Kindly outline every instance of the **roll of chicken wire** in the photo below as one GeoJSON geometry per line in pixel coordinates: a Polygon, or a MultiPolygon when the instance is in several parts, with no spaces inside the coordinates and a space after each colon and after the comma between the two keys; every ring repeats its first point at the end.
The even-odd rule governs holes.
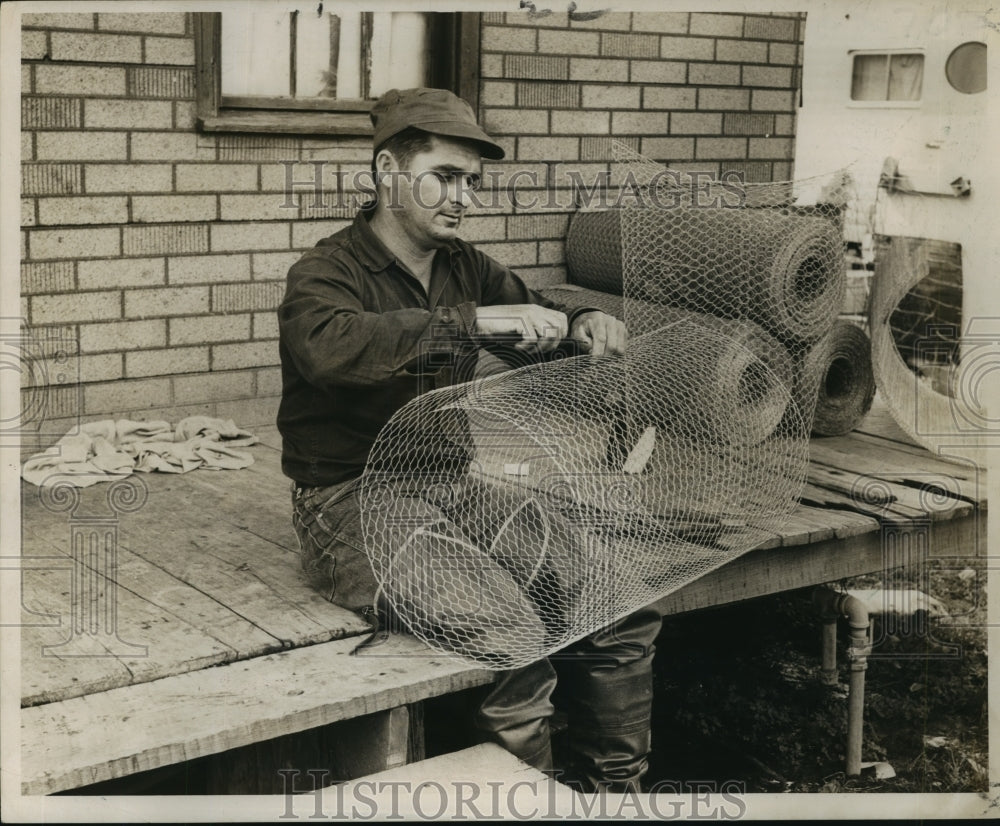
{"type": "Polygon", "coordinates": [[[961,307],[925,307],[927,314],[919,323],[913,316],[913,299],[929,295],[921,287],[938,286],[961,290],[963,253],[958,244],[932,239],[901,236],[878,236],[876,246],[875,271],[872,283],[870,321],[873,369],[880,397],[905,434],[939,457],[962,464],[973,462],[981,467],[988,466],[995,438],[996,419],[987,402],[996,383],[996,354],[982,342],[993,341],[991,318],[961,319],[961,307]]]}
{"type": "Polygon", "coordinates": [[[671,209],[633,208],[576,214],[567,235],[567,265],[572,283],[600,291],[625,294],[625,271],[628,267],[629,297],[727,317],[750,319],[784,342],[813,342],[821,337],[843,304],[845,287],[843,254],[838,223],[818,214],[799,214],[787,208],[740,208],[680,206],[671,209]],[[627,222],[628,241],[622,250],[622,222],[627,222]]]}
{"type": "MultiPolygon", "coordinates": [[[[871,408],[876,388],[872,364],[870,339],[863,329],[849,322],[838,320],[828,335],[806,355],[801,369],[803,375],[799,382],[807,394],[815,387],[812,397],[812,433],[821,436],[834,436],[849,433],[862,421],[871,408]]],[[[805,411],[810,402],[807,396],[801,403],[805,411]]]]}
{"type": "Polygon", "coordinates": [[[603,210],[592,212],[577,212],[571,219],[567,232],[565,250],[568,280],[571,284],[600,292],[623,295],[623,283],[621,233],[620,216],[616,210],[603,210]]]}
{"type": "MultiPolygon", "coordinates": [[[[685,330],[687,343],[700,355],[699,370],[704,372],[706,394],[700,399],[702,416],[707,411],[717,411],[720,431],[713,438],[746,438],[756,443],[768,437],[785,415],[798,381],[791,356],[785,347],[756,324],[738,319],[725,319],[646,301],[632,300],[570,285],[542,289],[542,294],[570,309],[593,308],[628,321],[630,331],[640,334],[678,324],[685,330]]],[[[663,381],[672,381],[675,366],[672,360],[662,364],[663,381]]],[[[691,415],[685,408],[678,413],[691,415]]]]}
{"type": "MultiPolygon", "coordinates": [[[[827,337],[843,304],[846,287],[842,232],[845,205],[849,200],[850,178],[839,173],[822,182],[735,183],[730,179],[708,183],[654,165],[623,144],[615,144],[618,180],[629,182],[632,195],[614,215],[604,219],[604,231],[613,236],[613,222],[619,223],[624,317],[629,329],[639,334],[660,322],[647,308],[650,304],[669,305],[717,317],[754,323],[783,344],[795,365],[802,366],[807,354],[827,337]],[[805,202],[807,192],[819,192],[822,203],[805,202]]],[[[791,388],[793,416],[786,416],[777,429],[785,434],[803,424],[802,439],[809,435],[819,376],[797,368],[791,388]]],[[[594,235],[601,231],[595,223],[589,230],[594,235]]]]}
{"type": "Polygon", "coordinates": [[[425,394],[398,411],[378,437],[361,483],[362,521],[368,555],[387,600],[410,631],[433,646],[493,668],[511,668],[531,662],[626,615],[754,547],[795,505],[807,465],[804,440],[785,435],[761,436],[758,424],[736,415],[736,402],[719,397],[720,365],[704,356],[707,346],[739,358],[775,389],[785,385],[756,354],[728,336],[687,317],[632,341],[625,355],[610,357],[579,356],[530,366],[425,394]]]}

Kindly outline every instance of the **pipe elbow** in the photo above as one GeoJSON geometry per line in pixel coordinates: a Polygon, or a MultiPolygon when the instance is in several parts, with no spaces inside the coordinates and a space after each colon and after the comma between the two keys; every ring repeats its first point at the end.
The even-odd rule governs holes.
{"type": "Polygon", "coordinates": [[[826,588],[817,588],[812,595],[813,603],[823,618],[827,620],[833,620],[842,616],[847,619],[852,629],[867,629],[869,625],[869,612],[865,603],[853,595],[826,588]]]}
{"type": "Polygon", "coordinates": [[[840,594],[841,598],[840,613],[847,618],[850,626],[857,629],[867,629],[869,626],[870,618],[868,608],[865,603],[853,595],[847,594],[840,594]]]}

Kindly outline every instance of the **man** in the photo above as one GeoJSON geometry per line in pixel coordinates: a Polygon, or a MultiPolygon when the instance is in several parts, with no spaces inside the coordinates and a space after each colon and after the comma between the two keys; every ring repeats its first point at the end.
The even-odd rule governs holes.
{"type": "MultiPolygon", "coordinates": [[[[501,159],[505,152],[477,124],[470,106],[449,92],[429,88],[387,92],[373,107],[375,201],[359,212],[351,226],[319,242],[291,267],[279,314],[283,393],[277,422],[283,438],[283,470],[293,481],[293,519],[303,552],[302,564],[314,583],[335,603],[368,615],[386,606],[376,606],[378,587],[364,550],[356,485],[380,430],[399,407],[450,376],[449,371],[429,369],[426,353],[461,352],[494,336],[519,337],[517,347],[547,352],[568,336],[593,355],[622,353],[627,335],[621,322],[601,312],[581,310],[568,317],[561,308],[526,287],[513,272],[457,237],[481,170],[481,157],[501,159]]],[[[575,775],[583,788],[637,789],[648,759],[652,644],[659,629],[660,616],[648,609],[578,643],[564,664],[570,686],[569,737],[575,775]]],[[[476,722],[482,734],[542,770],[552,767],[548,725],[556,676],[551,662],[544,660],[524,668],[502,672],[478,711],[476,722]]]]}

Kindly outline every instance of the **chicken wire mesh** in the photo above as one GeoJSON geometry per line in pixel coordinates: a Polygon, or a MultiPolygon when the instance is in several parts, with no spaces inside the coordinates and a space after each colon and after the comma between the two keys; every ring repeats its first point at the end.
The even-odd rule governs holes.
{"type": "MultiPolygon", "coordinates": [[[[524,366],[422,395],[397,412],[378,436],[361,482],[362,524],[369,558],[389,606],[411,632],[439,650],[454,652],[490,668],[512,668],[537,660],[684,585],[770,539],[796,504],[806,474],[810,405],[802,401],[804,356],[823,338],[835,318],[842,265],[836,208],[801,210],[790,202],[791,184],[780,184],[754,193],[756,204],[705,216],[701,207],[641,205],[614,211],[575,237],[592,246],[581,258],[578,246],[567,256],[604,269],[603,291],[569,285],[548,293],[568,306],[600,308],[624,318],[633,335],[624,355],[577,355],[524,366]]],[[[627,157],[627,169],[648,175],[654,165],[627,157]]]]}
{"type": "Polygon", "coordinates": [[[577,214],[568,232],[567,263],[573,281],[623,295],[622,317],[633,334],[659,327],[666,307],[698,313],[699,323],[739,322],[740,337],[758,357],[773,364],[779,353],[789,360],[790,415],[782,416],[780,427],[805,439],[811,430],[823,369],[823,355],[831,346],[830,336],[847,294],[843,232],[844,217],[853,199],[853,182],[842,172],[816,179],[753,184],[681,174],[653,163],[624,144],[614,142],[618,181],[637,195],[622,199],[623,209],[577,214]]]}

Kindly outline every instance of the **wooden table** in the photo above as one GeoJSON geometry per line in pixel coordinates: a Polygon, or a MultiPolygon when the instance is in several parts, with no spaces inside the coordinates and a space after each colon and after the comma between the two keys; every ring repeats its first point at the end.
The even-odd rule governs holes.
{"type": "MultiPolygon", "coordinates": [[[[288,483],[280,473],[280,441],[273,428],[260,429],[253,467],[238,471],[135,475],[126,481],[79,490],[77,497],[43,502],[36,487],[22,486],[23,557],[4,559],[6,574],[22,581],[22,734],[23,788],[26,793],[46,793],[162,766],[365,715],[384,714],[384,751],[402,763],[397,710],[429,697],[487,683],[492,673],[435,653],[402,636],[360,658],[349,654],[368,629],[356,616],[324,601],[299,578],[288,483]]],[[[877,411],[851,436],[813,440],[811,468],[802,503],[782,530],[754,550],[658,602],[668,615],[943,557],[967,558],[985,555],[985,478],[973,467],[943,462],[913,445],[877,411]]]]}

